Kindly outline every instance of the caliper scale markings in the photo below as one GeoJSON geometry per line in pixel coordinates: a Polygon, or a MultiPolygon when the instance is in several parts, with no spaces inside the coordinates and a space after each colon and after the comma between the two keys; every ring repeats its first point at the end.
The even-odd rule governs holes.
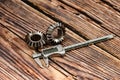
{"type": "Polygon", "coordinates": [[[47,68],[49,64],[48,60],[49,62],[48,57],[50,57],[50,56],[55,54],[64,55],[65,53],[65,52],[70,50],[83,47],[87,46],[91,44],[93,44],[104,41],[111,39],[115,36],[111,35],[106,35],[108,36],[104,36],[99,38],[94,39],[79,43],[64,47],[61,46],[63,45],[57,45],[49,48],[43,49],[42,49],[41,53],[37,53],[33,54],[33,57],[35,60],[40,66],[41,67],[43,68],[43,66],[40,60],[42,59],[42,61],[43,59],[46,65],[47,68]]]}

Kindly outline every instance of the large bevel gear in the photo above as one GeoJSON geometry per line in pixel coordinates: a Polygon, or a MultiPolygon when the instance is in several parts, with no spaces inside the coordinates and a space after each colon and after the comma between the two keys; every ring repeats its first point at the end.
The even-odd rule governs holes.
{"type": "Polygon", "coordinates": [[[27,34],[25,38],[26,42],[28,45],[29,46],[32,48],[40,48],[38,47],[42,48],[45,43],[46,45],[46,43],[45,39],[46,41],[45,36],[42,32],[36,31],[37,32],[32,32],[27,34]]]}
{"type": "Polygon", "coordinates": [[[53,44],[57,44],[63,41],[64,40],[65,30],[65,26],[61,23],[57,22],[56,24],[52,25],[49,27],[48,28],[46,32],[46,36],[48,43],[53,44]],[[57,37],[55,37],[53,33],[57,28],[57,37]]]}

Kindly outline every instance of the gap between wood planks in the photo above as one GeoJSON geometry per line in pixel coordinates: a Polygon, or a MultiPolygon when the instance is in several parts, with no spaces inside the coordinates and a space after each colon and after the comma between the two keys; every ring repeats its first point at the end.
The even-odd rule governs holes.
{"type": "MultiPolygon", "coordinates": [[[[25,49],[24,47],[23,51],[25,49]]],[[[69,62],[68,64],[70,64],[69,62]]],[[[8,37],[8,39],[9,39],[9,38],[8,37]]],[[[12,39],[11,38],[11,40],[12,40],[12,39]]],[[[71,54],[71,53],[70,52],[70,54],[71,54]]],[[[83,53],[82,52],[82,54],[83,54],[83,53]]],[[[58,61],[59,63],[59,60],[58,61]]],[[[64,67],[63,66],[63,68],[64,68],[64,67]]]]}
{"type": "MultiPolygon", "coordinates": [[[[26,75],[27,77],[30,77],[27,75],[26,74],[28,74],[31,75],[32,78],[29,79],[40,79],[40,77],[41,77],[41,79],[43,79],[44,80],[45,79],[40,76],[40,74],[45,77],[46,79],[53,79],[53,80],[55,79],[56,80],[57,78],[55,78],[55,77],[59,76],[58,78],[61,80],[63,77],[61,76],[61,78],[59,78],[60,77],[60,72],[58,73],[59,72],[52,68],[52,67],[49,67],[48,69],[44,69],[42,70],[42,69],[40,69],[40,67],[35,63],[34,60],[29,56],[28,55],[31,53],[32,54],[32,52],[29,48],[29,51],[25,47],[28,47],[24,45],[24,46],[22,46],[23,44],[21,44],[20,45],[17,43],[19,40],[16,39],[13,43],[12,39],[14,39],[18,37],[12,34],[11,32],[3,28],[3,29],[1,28],[2,29],[2,32],[7,32],[7,36],[5,36],[5,34],[4,35],[2,35],[2,38],[4,38],[4,41],[0,38],[0,40],[2,42],[1,50],[3,48],[3,44],[6,49],[4,49],[4,52],[6,50],[7,51],[8,48],[8,46],[10,51],[9,51],[9,55],[8,52],[5,52],[4,54],[1,54],[4,59],[7,60],[7,62],[9,62],[13,66],[18,69],[18,71],[20,70],[20,72],[22,72],[21,76],[26,75]],[[57,73],[57,75],[54,75],[54,76],[52,75],[52,73],[54,73],[54,72],[57,73]],[[14,51],[13,52],[11,52],[14,49],[16,53],[14,53],[14,51]],[[51,78],[49,75],[53,76],[53,78],[51,78]],[[53,72],[51,73],[51,71],[50,70],[52,70],[53,72]],[[38,73],[39,73],[39,77],[38,77],[38,73]],[[11,34],[11,36],[9,35],[8,34],[11,34]],[[47,75],[45,74],[47,72],[47,75]],[[10,36],[9,38],[8,36],[10,36]],[[7,42],[5,42],[7,40],[7,42]],[[24,47],[23,49],[22,47],[24,47]],[[26,55],[26,53],[28,54],[26,55]],[[33,64],[35,65],[33,66],[33,64]],[[38,70],[37,68],[39,68],[38,70]],[[49,74],[50,72],[51,74],[49,74]],[[34,76],[33,78],[32,76],[34,76]],[[36,76],[37,78],[35,78],[36,76]],[[25,49],[26,49],[26,52],[25,49]],[[19,54],[19,57],[18,57],[19,54]],[[10,37],[12,37],[10,38],[10,37]],[[9,39],[11,39],[9,40],[9,39]],[[17,53],[17,55],[16,54],[17,53]],[[4,56],[4,55],[6,55],[4,56]],[[13,61],[11,62],[11,61],[13,61]],[[31,72],[29,73],[29,72],[31,72]],[[5,44],[4,44],[5,43],[5,44]],[[16,43],[17,43],[17,44],[16,43]],[[6,45],[7,44],[7,45],[6,45]],[[12,44],[12,45],[11,44],[12,44]],[[5,46],[6,46],[6,47],[5,46]],[[11,47],[12,46],[12,47],[11,47]],[[22,49],[21,48],[22,48],[22,49]],[[17,52],[16,51],[17,51],[17,52]],[[11,54],[10,54],[11,53],[11,54]],[[7,56],[7,57],[6,56],[7,56]],[[6,57],[6,58],[5,58],[6,57]],[[15,64],[14,64],[15,63],[15,64]],[[22,71],[21,70],[22,70],[22,71]],[[25,71],[25,72],[24,72],[25,71]],[[27,71],[27,72],[26,72],[27,71]],[[25,73],[26,72],[26,73],[25,73]],[[49,75],[48,74],[49,74],[49,75]]],[[[61,70],[61,73],[62,73],[61,75],[63,74],[63,72],[65,73],[64,75],[66,74],[66,76],[68,76],[67,74],[69,74],[61,70]]],[[[19,41],[23,43],[25,43],[23,41],[19,41]]],[[[54,64],[51,63],[54,66],[54,64]]],[[[7,65],[7,66],[10,66],[10,65],[7,65]]],[[[4,64],[5,62],[3,63],[4,64]]],[[[22,77],[25,78],[25,77],[22,77]]],[[[18,38],[18,39],[20,39],[18,38]]],[[[14,71],[15,69],[13,71],[14,71]]],[[[8,72],[8,73],[10,73],[8,72]]],[[[66,78],[67,79],[67,77],[66,78]]],[[[1,65],[2,66],[2,65],[1,65]]],[[[58,68],[59,69],[59,68],[58,68]]],[[[16,72],[16,71],[15,71],[16,72]]],[[[15,76],[16,77],[16,76],[15,76]]],[[[72,79],[72,78],[71,79],[72,79]]]]}
{"type": "MultiPolygon", "coordinates": [[[[38,10],[47,16],[51,18],[56,21],[60,21],[68,25],[69,30],[70,29],[79,35],[83,37],[83,38],[87,40],[91,37],[93,37],[89,35],[91,34],[87,34],[83,32],[81,32],[76,29],[78,29],[78,25],[75,29],[75,26],[76,24],[73,23],[73,24],[70,23],[65,21],[64,19],[63,21],[59,18],[61,17],[57,15],[63,15],[62,14],[66,15],[67,16],[66,14],[62,13],[62,12],[65,12],[63,10],[59,10],[59,12],[61,12],[61,14],[56,15],[58,14],[51,11],[51,13],[50,11],[45,9],[46,7],[41,6],[43,5],[37,6],[38,2],[40,4],[39,2],[43,2],[39,0],[38,0],[37,4],[36,2],[30,3],[32,2],[26,2],[31,5],[33,6],[31,7],[36,7],[34,8],[38,10]],[[74,27],[74,28],[72,27],[73,25],[74,27]],[[34,5],[35,3],[36,5],[34,5]],[[54,17],[55,16],[57,17],[54,17]]],[[[96,45],[98,46],[109,53],[117,58],[119,58],[119,56],[118,55],[120,51],[118,51],[120,50],[116,48],[117,50],[110,51],[104,47],[100,45],[96,45]]],[[[102,30],[103,32],[101,33],[106,33],[104,34],[109,33],[110,35],[110,32],[112,33],[115,31],[112,32],[110,30],[108,33],[108,28],[106,31],[105,29],[97,25],[95,24],[91,24],[94,25],[100,28],[101,29],[102,28],[102,30]]],[[[53,6],[51,7],[50,5],[51,10],[53,9],[57,11],[56,6],[53,8],[53,6]]],[[[48,5],[43,3],[40,3],[47,6],[48,8],[48,5]]],[[[117,45],[114,44],[110,44],[115,46],[117,45]]],[[[76,19],[77,21],[74,22],[79,22],[77,19],[77,18],[76,19]]],[[[119,34],[116,33],[116,35],[120,36],[119,35],[119,34]]],[[[92,34],[90,35],[94,35],[96,34],[92,34]]],[[[65,4],[64,7],[66,8],[65,4]]],[[[68,14],[69,16],[69,13],[67,13],[68,14]]]]}
{"type": "Polygon", "coordinates": [[[117,11],[120,12],[120,3],[119,5],[120,1],[119,2],[116,0],[100,0],[111,7],[117,11]]]}
{"type": "MultiPolygon", "coordinates": [[[[7,29],[13,32],[13,33],[17,34],[18,37],[18,34],[17,33],[20,32],[21,33],[19,30],[17,30],[11,27],[10,27],[10,25],[7,24],[5,24],[5,22],[1,22],[3,24],[4,23],[5,26],[8,26],[8,28],[7,29]],[[14,32],[14,30],[16,31],[14,32]],[[12,29],[12,30],[11,30],[12,29]]],[[[68,74],[69,74],[62,70],[61,68],[62,74],[64,72],[66,76],[70,77],[68,74]]],[[[19,37],[22,36],[22,37],[26,35],[23,35],[24,33],[22,32],[22,35],[20,34],[20,36],[19,37]]],[[[12,16],[11,14],[12,18],[16,18],[12,16]]],[[[31,53],[31,52],[26,53],[29,55],[28,53],[31,53]]],[[[17,46],[20,47],[19,44],[17,46]]],[[[19,26],[19,25],[16,25],[16,26],[19,26]]],[[[56,69],[59,70],[59,68],[56,69]]],[[[15,44],[16,42],[14,42],[15,44]]],[[[56,67],[55,65],[54,67],[56,67]]],[[[12,21],[14,23],[14,22],[12,21]]],[[[22,39],[22,40],[24,40],[22,39]]],[[[24,45],[26,47],[26,46],[24,45]]],[[[23,47],[22,48],[23,49],[23,47]]],[[[26,49],[24,48],[24,49],[26,49]]],[[[25,51],[23,50],[25,52],[25,51]]],[[[71,78],[72,79],[72,77],[71,78]]],[[[11,13],[11,12],[10,12],[11,13]]],[[[8,14],[9,14],[9,13],[8,14]]],[[[18,16],[17,16],[18,17],[18,16]]],[[[10,20],[9,20],[10,21],[10,20]]],[[[10,37],[9,38],[10,38],[10,37]]],[[[60,75],[59,75],[60,76],[60,75]]],[[[48,76],[49,77],[49,76],[48,76]]],[[[67,79],[67,78],[66,78],[67,79]]],[[[70,78],[69,79],[70,79],[70,78]]]]}
{"type": "MultiPolygon", "coordinates": [[[[22,48],[22,50],[21,50],[21,47],[20,50],[24,52],[25,47],[24,49],[22,48]]],[[[10,42],[11,42],[12,39],[12,37],[11,37],[10,42]]],[[[15,44],[17,48],[18,45],[15,44]]],[[[5,37],[9,39],[9,37],[5,37]]],[[[62,67],[63,71],[64,69],[63,69],[64,67],[62,67]]],[[[6,24],[7,27],[8,25],[6,24]]],[[[10,28],[10,25],[9,25],[10,28]]],[[[4,31],[4,30],[1,30],[4,31]]],[[[16,43],[16,42],[13,42],[16,43]]],[[[3,22],[2,22],[3,23],[3,22]]],[[[4,24],[5,24],[5,23],[4,24]]],[[[11,30],[10,30],[11,31],[11,30]]],[[[25,46],[26,47],[26,46],[25,46]]],[[[27,53],[28,54],[28,53],[27,53]]],[[[55,67],[55,66],[54,67],[55,67]]]]}
{"type": "MultiPolygon", "coordinates": [[[[59,0],[60,2],[74,9],[84,15],[89,18],[97,24],[105,29],[110,32],[120,37],[120,35],[115,33],[116,32],[112,31],[109,29],[105,27],[103,26],[105,26],[101,20],[100,21],[98,17],[98,19],[95,17],[89,14],[90,11],[88,10],[84,10],[80,8],[79,10],[79,7],[74,6],[71,4],[72,2],[69,3],[67,0],[66,1],[62,0],[59,0]]],[[[95,0],[92,2],[96,2],[94,3],[99,4],[103,6],[108,8],[109,9],[111,8],[109,7],[103,4],[106,4],[100,1],[105,1],[103,0],[99,1],[101,0],[95,0]]],[[[78,3],[82,3],[83,5],[84,1],[83,3],[78,1],[78,3]]],[[[75,14],[79,16],[79,13],[75,14]]],[[[92,4],[90,3],[90,5],[94,5],[92,4]]],[[[86,0],[86,2],[87,2],[87,1],[86,0]]],[[[73,2],[73,4],[74,4],[74,3],[73,2]]],[[[86,5],[87,5],[87,4],[86,3],[86,5]]],[[[79,6],[79,5],[78,4],[78,6],[79,6]]],[[[81,7],[81,6],[80,5],[80,7],[81,7]]],[[[99,14],[99,13],[98,12],[98,14],[99,14]]],[[[106,14],[107,14],[107,13],[106,12],[106,14]]],[[[97,15],[97,14],[96,13],[96,15],[97,15]]],[[[119,21],[118,20],[118,22],[119,22],[119,21]]]]}
{"type": "MultiPolygon", "coordinates": [[[[67,5],[68,7],[70,7],[74,9],[74,12],[76,10],[76,13],[72,13],[79,16],[81,14],[85,15],[87,17],[102,27],[109,31],[109,32],[114,33],[116,35],[120,37],[120,35],[115,33],[114,33],[114,31],[112,31],[105,27],[104,26],[102,23],[99,19],[97,19],[89,14],[89,13],[87,13],[86,11],[78,9],[79,9],[68,3],[67,1],[61,0],[58,1],[58,3],[61,2],[62,4],[59,4],[60,7],[64,9],[66,9],[64,8],[64,5],[61,5],[64,4],[67,5]]],[[[44,11],[44,9],[40,9],[36,2],[36,5],[33,4],[37,1],[34,2],[34,1],[30,1],[30,0],[21,0],[30,6],[46,15],[47,16],[56,21],[59,21],[65,23],[59,19],[60,19],[56,18],[50,14],[49,14],[49,12],[44,11]],[[33,2],[33,3],[32,3],[33,2]]],[[[68,24],[69,26],[72,26],[68,24]]],[[[100,1],[98,0],[99,3],[100,1]]],[[[38,2],[40,1],[38,0],[38,2]]],[[[53,1],[53,2],[55,2],[53,1]]],[[[97,3],[97,1],[96,2],[97,3]]],[[[55,0],[56,1],[56,0],[55,0]]],[[[52,2],[52,1],[51,1],[52,2]]],[[[88,11],[89,12],[89,11],[88,11]]]]}
{"type": "MultiPolygon", "coordinates": [[[[20,34],[21,35],[17,34],[17,32],[20,32],[21,33],[21,31],[19,29],[16,31],[16,29],[14,29],[11,27],[12,30],[9,29],[10,28],[10,25],[5,24],[5,22],[0,22],[6,26],[8,26],[9,28],[6,28],[14,33],[17,34],[17,37],[19,35],[19,36],[21,38],[20,36],[22,36],[22,40],[23,40],[23,36],[25,36],[25,35],[23,35],[24,32],[22,32],[22,35],[20,34]],[[13,32],[15,30],[16,32],[13,32]]],[[[24,45],[20,47],[19,44],[17,43],[17,46],[20,48],[22,47],[22,49],[26,49],[27,47],[24,45]],[[26,47],[26,48],[23,48],[23,47],[26,47]]],[[[62,71],[62,69],[61,70],[62,71],[62,74],[64,72],[67,77],[70,77],[69,74],[63,71],[62,71]]],[[[44,75],[44,78],[45,76],[49,77],[49,79],[53,79],[49,77],[48,75],[44,75]]],[[[39,70],[35,68],[36,70],[38,70],[39,73],[40,67],[38,66],[39,70]]],[[[32,53],[31,53],[32,51],[29,49],[31,52],[29,52],[27,51],[28,53],[27,53],[29,55],[28,53],[31,53],[32,54],[32,53]]],[[[26,52],[26,51],[22,50],[23,52],[26,52]]],[[[55,71],[56,70],[50,69],[51,70],[55,71]]],[[[19,26],[19,25],[15,25],[15,26],[19,26]]],[[[57,76],[57,75],[55,75],[53,77],[57,76]]],[[[59,73],[58,76],[60,77],[59,73]]],[[[12,22],[14,22],[13,20],[12,22]]],[[[14,44],[16,44],[16,42],[14,44]]],[[[7,37],[10,38],[10,37],[7,37]]],[[[36,64],[36,63],[33,63],[36,64]]],[[[72,76],[71,79],[72,79],[72,76]]],[[[12,15],[11,15],[13,17],[12,15]]],[[[31,61],[33,61],[31,60],[31,61]]],[[[56,72],[58,72],[56,71],[56,72]]],[[[42,73],[42,74],[44,74],[42,73]]],[[[8,13],[9,14],[9,13],[8,13]]],[[[4,21],[4,20],[3,21],[4,21]]],[[[9,20],[10,21],[10,20],[9,20]]],[[[3,30],[4,31],[4,30],[3,30]]],[[[12,37],[11,37],[12,38],[12,37]]],[[[10,40],[11,41],[11,40],[10,40]]],[[[35,66],[35,65],[34,65],[35,66]]],[[[34,68],[34,67],[33,68],[34,68]]],[[[59,69],[59,68],[58,68],[59,69]]],[[[46,71],[46,70],[45,70],[46,71]]],[[[49,73],[49,72],[48,72],[49,73]]],[[[39,77],[38,77],[39,78],[39,77]]],[[[67,79],[67,78],[66,79],[67,79]]]]}

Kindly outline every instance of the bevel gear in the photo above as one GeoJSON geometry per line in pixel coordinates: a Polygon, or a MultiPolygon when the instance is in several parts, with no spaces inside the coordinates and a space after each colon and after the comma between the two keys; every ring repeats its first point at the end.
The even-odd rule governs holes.
{"type": "Polygon", "coordinates": [[[36,32],[32,32],[27,34],[25,38],[26,42],[27,43],[29,47],[34,48],[40,48],[38,47],[42,48],[45,43],[46,45],[46,40],[45,42],[46,38],[45,40],[45,34],[41,33],[43,32],[37,31],[36,32]]]}
{"type": "Polygon", "coordinates": [[[64,40],[65,30],[65,26],[61,23],[57,22],[55,25],[51,25],[50,28],[49,26],[46,32],[46,34],[47,42],[51,44],[57,44],[63,41],[64,40]],[[56,29],[57,29],[57,36],[55,38],[54,34],[53,34],[56,29]]]}

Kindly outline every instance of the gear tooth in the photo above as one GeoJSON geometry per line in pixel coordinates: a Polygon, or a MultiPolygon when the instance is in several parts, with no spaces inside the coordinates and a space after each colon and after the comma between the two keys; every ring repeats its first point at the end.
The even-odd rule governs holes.
{"type": "Polygon", "coordinates": [[[43,45],[47,42],[43,41],[43,45]]]}
{"type": "Polygon", "coordinates": [[[38,47],[38,43],[36,43],[35,47],[38,47]]]}
{"type": "Polygon", "coordinates": [[[46,35],[47,38],[51,38],[53,36],[50,35],[46,35]]]}
{"type": "Polygon", "coordinates": [[[34,45],[35,49],[37,47],[37,43],[35,41],[34,45]]]}
{"type": "Polygon", "coordinates": [[[41,43],[39,41],[38,46],[41,46],[41,43]]]}
{"type": "Polygon", "coordinates": [[[37,47],[36,44],[37,43],[33,43],[33,47],[36,48],[37,47]]]}
{"type": "Polygon", "coordinates": [[[40,41],[41,47],[43,47],[43,43],[41,42],[40,41]]]}
{"type": "Polygon", "coordinates": [[[50,40],[51,42],[52,38],[47,38],[49,42],[50,40]]]}
{"type": "Polygon", "coordinates": [[[28,45],[29,41],[30,40],[25,39],[27,40],[25,40],[28,45]]]}
{"type": "Polygon", "coordinates": [[[47,42],[43,41],[43,45],[45,45],[45,43],[47,42]]]}
{"type": "Polygon", "coordinates": [[[51,34],[53,31],[52,29],[48,29],[47,34],[51,34]]]}
{"type": "Polygon", "coordinates": [[[62,26],[62,23],[59,22],[59,26],[62,26]]]}
{"type": "Polygon", "coordinates": [[[43,33],[41,32],[37,33],[40,34],[42,37],[43,33]]]}
{"type": "Polygon", "coordinates": [[[27,38],[25,36],[25,41],[27,44],[27,38]]]}
{"type": "Polygon", "coordinates": [[[34,31],[32,31],[28,34],[32,34],[30,35],[34,34],[34,31]]]}
{"type": "Polygon", "coordinates": [[[32,32],[28,34],[28,35],[32,35],[32,32]]]}
{"type": "Polygon", "coordinates": [[[36,47],[40,46],[39,45],[38,41],[36,44],[36,47]]]}
{"type": "Polygon", "coordinates": [[[56,24],[54,25],[52,25],[52,29],[56,28],[56,24]]]}
{"type": "Polygon", "coordinates": [[[32,43],[30,42],[28,42],[29,47],[30,46],[32,46],[30,44],[32,43]]]}
{"type": "Polygon", "coordinates": [[[57,26],[53,25],[52,26],[51,25],[49,29],[53,29],[52,30],[57,26]]]}
{"type": "Polygon", "coordinates": [[[50,35],[51,35],[51,32],[48,32],[45,34],[50,35]]]}
{"type": "Polygon", "coordinates": [[[29,46],[31,46],[32,42],[29,42],[29,46]]]}
{"type": "Polygon", "coordinates": [[[56,22],[55,26],[56,25],[57,26],[61,26],[61,23],[60,22],[56,22]]]}
{"type": "Polygon", "coordinates": [[[33,47],[33,43],[31,43],[31,47],[33,47]]]}
{"type": "Polygon", "coordinates": [[[46,36],[51,36],[51,34],[46,34],[46,36]]]}
{"type": "Polygon", "coordinates": [[[61,41],[64,40],[64,37],[61,37],[61,41]]]}

